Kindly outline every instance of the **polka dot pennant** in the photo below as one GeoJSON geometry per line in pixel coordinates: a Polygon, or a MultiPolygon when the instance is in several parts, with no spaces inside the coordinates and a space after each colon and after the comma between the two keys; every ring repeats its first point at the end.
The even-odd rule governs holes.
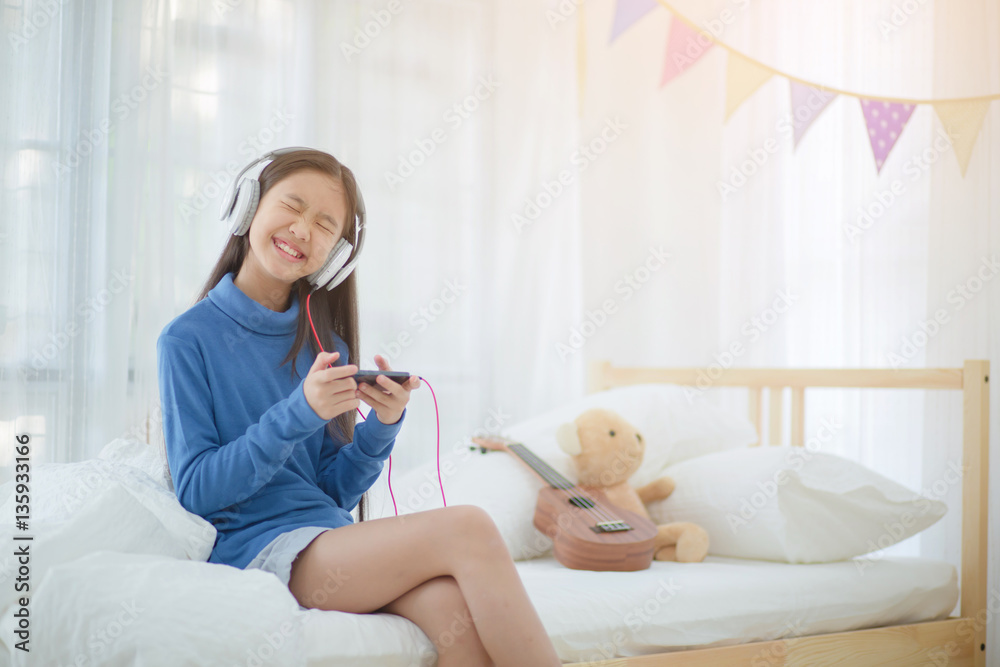
{"type": "Polygon", "coordinates": [[[877,170],[879,174],[889,153],[897,141],[915,108],[915,104],[892,103],[873,99],[859,98],[867,125],[869,138],[874,154],[877,170]]]}

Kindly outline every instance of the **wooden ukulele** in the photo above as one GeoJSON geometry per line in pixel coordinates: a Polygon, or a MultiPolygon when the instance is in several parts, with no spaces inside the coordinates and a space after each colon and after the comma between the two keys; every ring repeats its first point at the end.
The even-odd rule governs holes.
{"type": "Polygon", "coordinates": [[[657,526],[649,519],[633,512],[613,505],[601,489],[574,485],[520,443],[499,437],[471,437],[472,441],[480,445],[483,455],[489,450],[508,452],[517,458],[550,486],[539,491],[533,522],[534,527],[552,539],[554,556],[564,566],[571,569],[602,571],[635,571],[649,568],[654,556],[654,539],[657,535],[657,526]]]}

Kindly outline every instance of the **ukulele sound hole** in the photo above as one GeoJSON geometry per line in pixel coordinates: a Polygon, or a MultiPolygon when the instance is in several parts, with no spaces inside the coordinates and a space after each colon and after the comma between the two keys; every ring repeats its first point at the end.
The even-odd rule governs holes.
{"type": "Polygon", "coordinates": [[[591,500],[585,497],[575,496],[571,498],[570,497],[569,502],[575,506],[584,509],[588,509],[593,507],[596,505],[591,500]]]}

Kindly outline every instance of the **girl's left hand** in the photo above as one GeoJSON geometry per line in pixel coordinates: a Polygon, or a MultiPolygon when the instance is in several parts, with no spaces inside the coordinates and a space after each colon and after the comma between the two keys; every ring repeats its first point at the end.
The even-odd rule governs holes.
{"type": "MultiPolygon", "coordinates": [[[[378,387],[359,382],[356,396],[373,408],[380,422],[387,425],[395,424],[400,418],[409,400],[411,390],[420,387],[419,377],[411,375],[406,382],[399,384],[383,375],[379,375],[376,380],[378,387]]],[[[375,355],[374,359],[379,370],[391,371],[389,364],[382,355],[375,355]]]]}

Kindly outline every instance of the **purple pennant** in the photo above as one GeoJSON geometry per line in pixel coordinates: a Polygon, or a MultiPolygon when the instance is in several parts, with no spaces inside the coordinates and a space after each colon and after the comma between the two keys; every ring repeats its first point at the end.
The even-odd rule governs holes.
{"type": "Polygon", "coordinates": [[[658,0],[617,0],[612,32],[609,43],[614,41],[622,32],[659,5],[658,0]]]}
{"type": "Polygon", "coordinates": [[[794,132],[793,141],[793,146],[797,146],[801,138],[814,121],[837,95],[832,92],[801,84],[790,79],[791,105],[794,132]]]}
{"type": "Polygon", "coordinates": [[[879,100],[861,98],[860,100],[868,131],[870,141],[879,173],[889,153],[897,141],[915,108],[915,104],[892,103],[879,100]]]}

